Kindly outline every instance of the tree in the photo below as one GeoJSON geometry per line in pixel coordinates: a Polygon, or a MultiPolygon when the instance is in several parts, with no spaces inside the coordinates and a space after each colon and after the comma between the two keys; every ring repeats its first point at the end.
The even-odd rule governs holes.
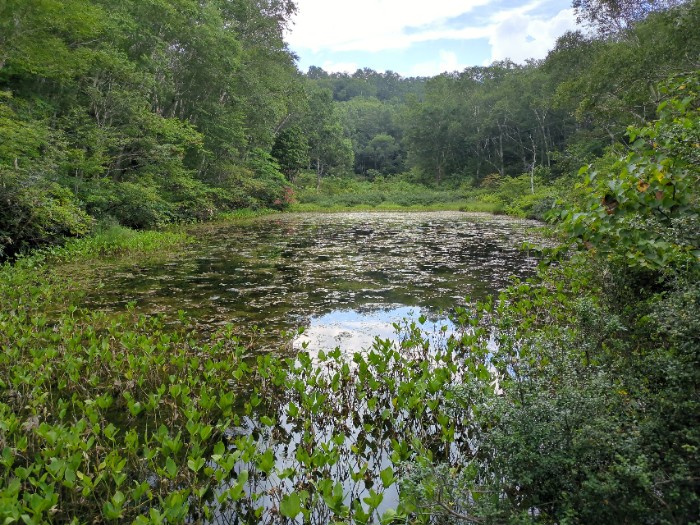
{"type": "Polygon", "coordinates": [[[395,102],[383,102],[375,98],[358,97],[338,104],[341,121],[346,133],[352,142],[355,159],[355,173],[363,174],[370,168],[388,173],[395,173],[402,167],[406,153],[401,144],[402,130],[399,124],[400,117],[399,112],[401,107],[395,102]],[[391,162],[379,167],[376,146],[372,146],[371,142],[378,136],[389,137],[395,146],[395,150],[391,152],[391,162]]]}
{"type": "Polygon", "coordinates": [[[324,89],[312,89],[309,95],[309,111],[305,118],[303,126],[309,141],[311,161],[315,168],[317,176],[317,187],[320,187],[321,178],[331,171],[341,171],[351,167],[353,160],[352,143],[345,135],[338,115],[335,108],[330,90],[324,89]]]}
{"type": "Polygon", "coordinates": [[[391,135],[385,134],[379,134],[374,136],[368,145],[368,151],[375,170],[385,173],[395,173],[400,149],[395,139],[391,135]]]}
{"type": "Polygon", "coordinates": [[[269,153],[276,134],[305,101],[300,79],[282,35],[295,7],[289,0],[52,0],[0,1],[0,121],[4,130],[0,164],[17,172],[11,175],[23,188],[30,184],[57,197],[56,184],[70,192],[60,202],[80,202],[84,210],[98,218],[110,217],[130,226],[149,227],[167,222],[211,217],[217,208],[257,203],[256,197],[245,192],[279,194],[278,180],[273,177],[258,178],[246,165],[259,147],[269,153]],[[247,185],[240,182],[242,174],[256,180],[247,185]]]}
{"type": "Polygon", "coordinates": [[[433,107],[413,106],[409,118],[411,123],[406,131],[406,139],[409,145],[409,161],[427,173],[433,175],[436,185],[441,183],[449,169],[448,164],[452,159],[452,144],[457,137],[450,131],[450,123],[452,116],[448,107],[431,106],[433,107]]]}
{"type": "Polygon", "coordinates": [[[620,259],[623,264],[634,267],[657,269],[674,265],[697,264],[700,260],[700,173],[697,168],[700,163],[700,76],[696,73],[692,76],[673,79],[662,88],[662,92],[669,98],[659,105],[659,118],[655,123],[640,127],[630,127],[627,132],[631,145],[630,152],[616,159],[613,151],[599,163],[600,169],[593,165],[581,170],[586,175],[583,187],[588,197],[582,209],[572,209],[564,214],[565,224],[572,237],[585,246],[620,259]]]}
{"type": "Polygon", "coordinates": [[[308,140],[299,126],[292,126],[282,130],[278,133],[272,149],[272,155],[279,164],[282,171],[290,182],[294,183],[296,176],[300,170],[309,165],[310,160],[308,140]]]}
{"type": "Polygon", "coordinates": [[[574,0],[572,4],[576,13],[578,22],[591,26],[600,34],[604,36],[613,36],[633,27],[638,22],[644,19],[652,12],[666,10],[682,4],[685,0],[574,0]]]}

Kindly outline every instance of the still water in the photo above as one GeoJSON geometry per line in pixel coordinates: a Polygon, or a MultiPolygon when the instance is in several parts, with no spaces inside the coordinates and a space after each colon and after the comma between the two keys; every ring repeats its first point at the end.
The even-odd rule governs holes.
{"type": "Polygon", "coordinates": [[[394,324],[406,318],[426,317],[438,327],[447,324],[450,309],[468,299],[481,299],[507,285],[511,275],[529,276],[537,263],[533,255],[519,248],[524,241],[532,241],[535,222],[488,215],[453,212],[417,213],[376,213],[288,214],[263,217],[249,223],[198,227],[193,231],[196,241],[191,249],[158,264],[134,266],[112,274],[86,300],[93,307],[121,309],[128,303],[134,303],[137,311],[152,313],[185,312],[206,333],[230,322],[244,338],[255,332],[258,345],[268,350],[280,348],[287,334],[304,327],[306,332],[295,340],[293,347],[314,350],[338,346],[349,351],[367,347],[375,336],[391,337],[394,324]]]}
{"type": "MultiPolygon", "coordinates": [[[[508,284],[512,274],[523,278],[534,272],[535,256],[519,248],[524,241],[533,241],[535,222],[456,212],[416,213],[288,214],[264,217],[245,224],[203,225],[192,229],[196,240],[190,248],[152,264],[142,263],[111,272],[86,300],[93,307],[120,310],[129,302],[141,313],[161,313],[173,319],[182,310],[205,335],[226,324],[233,325],[243,342],[257,354],[258,365],[266,371],[264,350],[294,356],[283,387],[261,380],[243,385],[243,400],[257,398],[257,408],[242,412],[227,434],[230,444],[251,438],[262,455],[237,461],[231,479],[216,487],[212,516],[205,522],[220,525],[251,523],[328,523],[336,519],[336,507],[351,509],[354,516],[369,512],[375,522],[399,503],[399,484],[392,476],[406,476],[405,461],[418,446],[456,469],[473,451],[468,417],[457,417],[434,382],[439,377],[445,386],[458,385],[477,358],[444,352],[452,331],[459,331],[448,318],[454,307],[496,292],[508,284]],[[284,500],[302,495],[306,516],[287,521],[279,515],[284,500]],[[421,326],[421,345],[408,346],[396,329],[416,320],[421,326]],[[235,498],[228,496],[241,482],[245,485],[235,498]]],[[[192,523],[202,519],[193,507],[192,523]]]]}

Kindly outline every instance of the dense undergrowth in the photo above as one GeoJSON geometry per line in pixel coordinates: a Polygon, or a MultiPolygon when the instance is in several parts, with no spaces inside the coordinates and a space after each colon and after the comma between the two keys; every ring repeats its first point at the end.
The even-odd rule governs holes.
{"type": "Polygon", "coordinates": [[[545,279],[515,285],[503,293],[494,306],[486,309],[499,349],[489,359],[500,375],[497,391],[485,389],[484,381],[470,381],[452,390],[455,396],[454,415],[470,420],[475,449],[465,466],[419,459],[404,486],[406,500],[450,521],[481,521],[489,523],[696,523],[700,517],[700,503],[697,496],[699,430],[696,417],[700,403],[698,396],[698,307],[700,303],[697,269],[682,276],[612,267],[589,258],[579,264],[568,263],[547,271],[545,279]]]}
{"type": "Polygon", "coordinates": [[[467,183],[455,186],[446,183],[441,186],[431,186],[416,180],[415,174],[408,173],[370,180],[360,177],[324,178],[318,188],[311,174],[303,174],[298,177],[294,203],[290,209],[296,211],[398,210],[453,210],[511,215],[542,220],[555,205],[557,198],[569,191],[574,182],[567,177],[549,181],[542,174],[532,177],[528,174],[517,177],[501,177],[496,174],[490,176],[477,186],[467,183]]]}

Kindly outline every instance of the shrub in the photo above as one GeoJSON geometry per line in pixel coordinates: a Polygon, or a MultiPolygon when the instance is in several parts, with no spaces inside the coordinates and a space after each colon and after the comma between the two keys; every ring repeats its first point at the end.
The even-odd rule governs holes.
{"type": "Polygon", "coordinates": [[[56,183],[42,180],[32,180],[28,176],[5,170],[0,166],[0,260],[14,256],[21,252],[30,250],[40,246],[60,244],[65,238],[85,234],[91,229],[92,219],[79,208],[72,193],[56,183]]]}
{"type": "Polygon", "coordinates": [[[167,202],[153,185],[136,182],[116,182],[110,179],[101,179],[84,185],[84,200],[87,212],[98,219],[109,217],[116,219],[120,224],[132,228],[141,229],[154,228],[171,222],[175,216],[174,207],[171,203],[167,202]]]}
{"type": "Polygon", "coordinates": [[[595,249],[630,266],[659,269],[669,265],[696,264],[700,258],[700,173],[700,148],[700,73],[689,77],[671,80],[663,89],[670,97],[659,106],[659,119],[654,123],[641,127],[629,127],[628,132],[632,151],[618,158],[613,151],[599,163],[582,168],[581,173],[586,177],[582,186],[586,199],[582,206],[561,213],[566,228],[573,240],[584,246],[595,249]]]}

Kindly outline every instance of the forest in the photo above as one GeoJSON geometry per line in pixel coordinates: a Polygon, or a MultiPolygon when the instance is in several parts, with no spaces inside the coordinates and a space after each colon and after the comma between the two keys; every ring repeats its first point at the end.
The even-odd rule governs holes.
{"type": "Polygon", "coordinates": [[[328,72],[317,66],[300,72],[284,37],[297,7],[292,0],[4,0],[0,5],[0,518],[3,523],[220,523],[229,507],[237,523],[700,523],[700,1],[573,0],[581,29],[562,35],[545,58],[520,64],[507,60],[424,78],[358,68],[353,74],[328,72]],[[406,357],[378,339],[368,353],[345,357],[330,349],[315,361],[302,352],[297,360],[264,352],[253,359],[229,327],[204,336],[182,311],[177,323],[125,311],[92,311],[80,302],[102,261],[156,256],[192,243],[187,227],[266,214],[352,210],[458,210],[536,219],[547,225],[548,248],[537,248],[540,266],[535,277],[515,281],[497,295],[451,311],[459,332],[432,361],[415,356],[431,345],[429,335],[413,323],[403,344],[414,353],[406,357]],[[285,420],[302,434],[294,468],[281,469],[262,435],[278,444],[285,420]],[[377,415],[350,444],[334,424],[349,409],[377,415]],[[351,459],[366,490],[358,497],[332,476],[337,464],[351,459]],[[381,473],[371,478],[361,443],[369,448],[387,442],[381,473]],[[255,431],[245,437],[230,434],[244,417],[255,421],[255,431]],[[276,490],[256,493],[256,482],[279,478],[276,490]],[[401,497],[391,509],[380,506],[391,488],[401,497]],[[333,431],[313,433],[319,420],[333,431]]]}
{"type": "Polygon", "coordinates": [[[301,74],[282,36],[295,6],[290,2],[112,2],[40,1],[7,3],[3,6],[0,80],[2,148],[0,152],[3,204],[0,220],[0,254],[6,258],[26,250],[87,234],[103,221],[140,229],[208,219],[240,208],[286,208],[294,202],[325,207],[383,203],[418,204],[464,201],[488,211],[517,211],[539,217],[565,187],[575,185],[578,169],[609,150],[626,145],[626,127],[651,121],[664,95],[657,86],[669,77],[695,71],[698,57],[697,4],[654,14],[617,36],[585,30],[564,34],[546,59],[521,65],[507,61],[427,78],[403,78],[396,73],[359,70],[352,74],[326,72],[316,66],[301,74]],[[523,183],[529,176],[530,196],[518,205],[502,185],[523,183]]]}

